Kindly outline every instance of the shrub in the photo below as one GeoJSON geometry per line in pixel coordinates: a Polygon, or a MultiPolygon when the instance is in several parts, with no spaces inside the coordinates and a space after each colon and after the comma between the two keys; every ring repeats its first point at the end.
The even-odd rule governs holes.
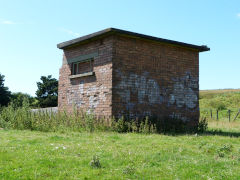
{"type": "Polygon", "coordinates": [[[208,127],[208,123],[206,117],[201,119],[200,120],[198,124],[198,132],[202,133],[206,131],[208,127]]]}

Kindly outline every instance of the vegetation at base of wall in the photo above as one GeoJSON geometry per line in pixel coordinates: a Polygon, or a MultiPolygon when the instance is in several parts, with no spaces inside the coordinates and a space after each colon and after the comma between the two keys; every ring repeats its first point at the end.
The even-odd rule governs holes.
{"type": "MultiPolygon", "coordinates": [[[[200,122],[198,127],[194,126],[190,126],[185,122],[176,118],[151,118],[147,117],[141,120],[139,119],[130,119],[126,118],[114,119],[103,119],[95,118],[92,113],[85,113],[80,111],[74,110],[74,112],[70,114],[66,112],[60,112],[56,113],[52,112],[40,111],[34,112],[30,109],[28,101],[25,101],[22,107],[17,107],[12,104],[7,107],[2,107],[0,114],[0,127],[7,129],[18,129],[23,130],[27,129],[32,130],[43,131],[47,132],[52,131],[56,132],[57,131],[63,132],[70,131],[78,131],[76,132],[86,131],[90,132],[97,131],[114,131],[122,133],[125,132],[148,133],[185,133],[202,132],[206,130],[207,125],[203,125],[202,126],[203,121],[200,122]]],[[[204,121],[205,124],[208,122],[204,121]]]]}
{"type": "Polygon", "coordinates": [[[199,121],[198,125],[192,126],[188,122],[184,122],[183,120],[176,118],[165,117],[161,118],[151,117],[147,117],[143,119],[130,119],[126,118],[124,119],[123,117],[114,122],[113,126],[114,130],[121,133],[124,132],[146,133],[190,133],[199,132],[204,133],[207,129],[207,122],[206,118],[199,121]]]}

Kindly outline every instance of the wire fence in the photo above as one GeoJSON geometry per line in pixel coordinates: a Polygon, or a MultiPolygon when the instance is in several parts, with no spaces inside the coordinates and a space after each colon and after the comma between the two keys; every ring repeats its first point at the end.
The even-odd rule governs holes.
{"type": "Polygon", "coordinates": [[[200,117],[202,118],[206,118],[210,120],[225,121],[230,121],[228,122],[235,121],[240,121],[240,108],[233,108],[221,110],[216,109],[202,108],[200,110],[200,117]]]}

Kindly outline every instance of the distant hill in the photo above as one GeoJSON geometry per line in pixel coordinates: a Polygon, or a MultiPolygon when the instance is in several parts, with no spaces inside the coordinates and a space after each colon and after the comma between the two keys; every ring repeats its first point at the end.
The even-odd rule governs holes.
{"type": "Polygon", "coordinates": [[[203,96],[207,96],[211,94],[212,95],[221,94],[225,93],[240,92],[240,89],[218,89],[214,90],[200,90],[200,97],[202,95],[203,96]]]}

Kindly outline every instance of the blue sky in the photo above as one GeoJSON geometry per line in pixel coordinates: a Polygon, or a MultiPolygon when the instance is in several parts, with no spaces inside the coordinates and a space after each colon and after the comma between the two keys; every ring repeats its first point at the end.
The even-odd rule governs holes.
{"type": "Polygon", "coordinates": [[[200,54],[200,89],[240,88],[240,0],[203,0],[199,1],[187,0],[171,0],[167,1],[155,0],[88,0],[21,0],[0,0],[0,71],[6,78],[5,85],[9,87],[12,92],[22,92],[34,95],[37,88],[36,83],[42,75],[51,75],[58,79],[59,71],[62,59],[62,51],[56,48],[56,44],[68,40],[104,29],[109,27],[113,27],[145,34],[199,45],[207,45],[211,48],[211,52],[205,52],[200,54]]]}

